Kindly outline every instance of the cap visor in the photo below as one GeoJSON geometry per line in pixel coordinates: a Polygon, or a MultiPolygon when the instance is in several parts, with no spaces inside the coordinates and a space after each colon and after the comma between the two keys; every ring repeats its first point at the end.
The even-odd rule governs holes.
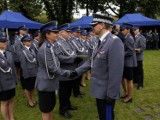
{"type": "Polygon", "coordinates": [[[99,23],[97,22],[93,22],[89,24],[92,26],[93,26],[99,23]]]}
{"type": "Polygon", "coordinates": [[[55,32],[59,32],[60,31],[56,29],[53,29],[49,31],[55,32]]]}

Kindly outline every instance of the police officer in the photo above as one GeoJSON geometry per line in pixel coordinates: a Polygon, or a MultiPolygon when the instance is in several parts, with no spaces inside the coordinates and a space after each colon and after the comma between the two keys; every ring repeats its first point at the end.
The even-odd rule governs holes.
{"type": "Polygon", "coordinates": [[[124,99],[124,103],[132,102],[133,92],[133,68],[137,66],[136,54],[135,49],[135,42],[133,36],[131,34],[131,30],[133,26],[132,25],[127,23],[123,23],[122,26],[122,30],[123,28],[122,33],[123,33],[125,37],[124,46],[125,55],[124,66],[123,78],[122,83],[124,91],[124,95],[125,94],[123,97],[124,99]]]}
{"type": "Polygon", "coordinates": [[[125,37],[122,32],[120,28],[120,25],[116,24],[115,27],[115,33],[114,34],[119,37],[122,41],[123,43],[125,41],[125,37]]]}
{"type": "Polygon", "coordinates": [[[5,36],[1,35],[0,36],[0,93],[1,109],[1,113],[4,120],[14,120],[13,109],[14,104],[13,99],[15,95],[15,90],[17,82],[14,63],[12,56],[12,53],[10,51],[6,50],[7,44],[7,40],[5,36]]]}
{"type": "Polygon", "coordinates": [[[21,85],[23,90],[23,94],[25,94],[25,93],[24,89],[25,91],[24,79],[22,75],[22,70],[20,64],[20,59],[19,61],[20,57],[20,53],[23,47],[23,45],[21,41],[21,39],[23,36],[28,34],[28,30],[24,24],[23,26],[21,26],[17,29],[19,30],[19,34],[16,38],[15,36],[15,42],[13,46],[12,45],[15,54],[13,55],[15,62],[16,69],[17,77],[21,82],[21,85]]]}
{"type": "Polygon", "coordinates": [[[140,34],[139,30],[139,26],[135,25],[133,25],[133,28],[132,28],[135,35],[135,47],[137,62],[137,67],[134,68],[134,81],[138,84],[137,89],[139,90],[143,88],[143,80],[144,78],[143,75],[144,77],[143,73],[144,75],[143,70],[143,58],[144,60],[143,55],[143,51],[145,50],[146,46],[146,38],[141,34],[140,34]]]}
{"type": "Polygon", "coordinates": [[[158,49],[159,36],[159,35],[156,28],[155,27],[153,34],[152,32],[153,38],[153,47],[154,49],[158,49]]]}
{"type": "Polygon", "coordinates": [[[31,47],[34,51],[36,54],[37,56],[39,47],[40,35],[40,30],[37,30],[33,35],[33,39],[31,43],[31,47]]]}
{"type": "MultiPolygon", "coordinates": [[[[58,57],[60,61],[60,67],[64,69],[73,70],[77,67],[76,66],[74,62],[76,58],[76,51],[72,49],[69,43],[67,42],[69,37],[68,30],[69,32],[69,24],[67,23],[58,27],[59,33],[59,35],[55,47],[55,52],[58,57]]],[[[59,79],[59,101],[60,105],[59,110],[60,115],[61,115],[66,118],[71,118],[72,116],[69,112],[68,110],[77,110],[77,107],[72,105],[70,99],[72,91],[73,85],[74,87],[75,79],[71,79],[66,77],[60,76],[59,79]]]]}
{"type": "Polygon", "coordinates": [[[117,37],[111,33],[109,31],[112,18],[105,16],[97,14],[93,14],[93,21],[91,24],[95,33],[95,34],[99,36],[99,43],[95,49],[92,55],[92,58],[83,64],[83,65],[76,69],[76,70],[77,71],[72,73],[80,75],[90,69],[91,69],[91,95],[96,98],[97,106],[99,117],[100,120],[113,120],[114,118],[114,110],[115,100],[119,98],[120,96],[120,88],[123,71],[124,61],[124,48],[121,40],[117,37]]]}
{"type": "MultiPolygon", "coordinates": [[[[84,47],[83,46],[82,42],[80,41],[80,37],[81,27],[79,26],[75,26],[77,27],[73,27],[71,30],[72,34],[72,36],[70,36],[69,40],[72,45],[76,51],[77,56],[80,56],[86,54],[86,51],[84,47]]],[[[76,98],[82,98],[83,93],[80,91],[80,83],[82,76],[79,76],[75,82],[73,88],[73,93],[76,98]]],[[[83,59],[77,57],[76,62],[75,60],[75,64],[77,64],[77,67],[80,65],[83,60],[83,59]]]]}
{"type": "Polygon", "coordinates": [[[53,113],[52,112],[55,106],[56,102],[56,100],[55,91],[58,90],[59,86],[59,75],[69,76],[70,75],[70,71],[61,69],[60,67],[60,63],[54,51],[55,43],[57,40],[58,34],[57,25],[57,21],[53,21],[44,25],[40,28],[41,36],[40,44],[41,46],[38,51],[38,71],[35,85],[38,90],[39,108],[42,114],[42,120],[50,120],[54,119],[52,117],[53,113]]]}
{"type": "Polygon", "coordinates": [[[148,49],[152,49],[153,47],[153,41],[152,30],[149,30],[146,34],[147,44],[146,42],[147,46],[146,44],[147,48],[148,49]]]}
{"type": "Polygon", "coordinates": [[[20,53],[20,60],[22,71],[22,75],[24,79],[24,83],[26,95],[28,104],[30,107],[34,107],[36,102],[35,101],[33,92],[35,84],[36,77],[37,73],[37,62],[36,55],[33,49],[31,49],[31,42],[32,38],[28,35],[26,35],[22,37],[21,41],[23,45],[22,51],[20,53]]]}

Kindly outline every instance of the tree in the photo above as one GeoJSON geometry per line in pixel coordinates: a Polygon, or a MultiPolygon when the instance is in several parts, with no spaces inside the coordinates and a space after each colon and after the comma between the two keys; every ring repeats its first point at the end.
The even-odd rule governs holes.
{"type": "Polygon", "coordinates": [[[45,7],[44,8],[44,9],[46,12],[48,16],[48,19],[51,20],[58,20],[59,24],[61,24],[71,22],[73,15],[74,4],[74,0],[45,0],[41,1],[43,2],[45,7]]]}
{"type": "Polygon", "coordinates": [[[0,7],[0,13],[2,13],[2,11],[7,10],[8,10],[8,5],[7,0],[0,0],[0,4],[1,2],[0,7]]]}
{"type": "Polygon", "coordinates": [[[41,14],[42,10],[42,7],[41,0],[8,0],[9,2],[9,9],[13,11],[21,12],[22,14],[28,18],[35,20],[35,17],[41,14]]]}

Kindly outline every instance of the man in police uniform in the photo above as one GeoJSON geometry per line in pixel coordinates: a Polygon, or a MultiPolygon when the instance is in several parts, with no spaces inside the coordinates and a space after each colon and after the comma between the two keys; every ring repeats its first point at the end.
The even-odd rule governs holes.
{"type": "MultiPolygon", "coordinates": [[[[80,40],[80,36],[81,28],[80,26],[75,26],[77,27],[73,27],[71,30],[72,34],[72,36],[70,36],[69,41],[76,51],[77,56],[78,55],[82,55],[86,54],[85,50],[86,51],[83,45],[80,40]]],[[[80,91],[80,83],[82,76],[79,76],[78,79],[77,77],[73,87],[73,93],[76,98],[82,98],[83,93],[80,91]]],[[[77,58],[75,61],[75,63],[77,66],[78,68],[79,64],[81,64],[82,60],[82,59],[77,58]]]]}
{"type": "Polygon", "coordinates": [[[155,27],[153,34],[152,32],[153,36],[153,49],[156,49],[157,51],[158,47],[159,37],[159,35],[156,28],[155,27]]]}
{"type": "MultiPolygon", "coordinates": [[[[69,30],[69,24],[64,24],[58,27],[59,32],[59,36],[57,41],[57,45],[55,45],[55,52],[58,57],[60,61],[60,67],[64,69],[73,70],[77,67],[74,62],[76,58],[76,51],[72,49],[68,42],[67,43],[69,36],[68,32],[69,30]]],[[[59,110],[60,115],[64,116],[66,118],[70,118],[73,116],[67,111],[70,110],[77,110],[77,107],[72,105],[70,100],[72,89],[74,85],[75,81],[75,79],[71,79],[63,76],[60,76],[59,79],[59,101],[60,105],[59,110]]]]}
{"type": "Polygon", "coordinates": [[[112,19],[110,17],[97,14],[93,14],[93,22],[90,24],[93,25],[93,30],[95,34],[99,36],[99,43],[92,55],[92,58],[83,64],[83,65],[76,69],[76,71],[77,72],[72,72],[71,76],[73,77],[76,76],[76,73],[79,75],[91,69],[91,95],[96,98],[97,106],[99,117],[100,120],[113,120],[114,118],[114,110],[115,100],[119,98],[121,89],[120,89],[123,71],[124,61],[124,49],[122,41],[120,39],[109,32],[110,27],[112,19]]]}
{"type": "Polygon", "coordinates": [[[137,89],[139,90],[143,88],[143,58],[144,60],[143,55],[143,51],[145,50],[146,46],[146,41],[145,37],[141,34],[140,34],[139,30],[139,26],[135,25],[133,25],[133,29],[135,36],[135,47],[137,62],[137,67],[134,68],[134,73],[133,71],[134,75],[134,80],[137,84],[138,83],[137,89]]]}

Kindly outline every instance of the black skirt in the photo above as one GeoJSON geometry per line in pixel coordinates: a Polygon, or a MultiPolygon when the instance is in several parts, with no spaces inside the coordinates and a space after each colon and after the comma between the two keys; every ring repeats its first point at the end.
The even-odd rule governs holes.
{"type": "Polygon", "coordinates": [[[36,77],[29,77],[31,78],[24,79],[24,86],[26,90],[30,91],[34,89],[35,85],[35,83],[36,77]]]}
{"type": "Polygon", "coordinates": [[[124,78],[129,81],[129,80],[133,80],[133,67],[124,67],[123,75],[123,79],[124,78]]]}
{"type": "Polygon", "coordinates": [[[38,91],[39,101],[39,107],[40,111],[44,113],[48,113],[52,111],[54,108],[56,103],[56,99],[55,92],[40,91],[38,91]]]}
{"type": "Polygon", "coordinates": [[[0,94],[0,101],[7,101],[14,97],[15,95],[15,88],[13,89],[8,90],[4,91],[1,91],[0,94]]]}

